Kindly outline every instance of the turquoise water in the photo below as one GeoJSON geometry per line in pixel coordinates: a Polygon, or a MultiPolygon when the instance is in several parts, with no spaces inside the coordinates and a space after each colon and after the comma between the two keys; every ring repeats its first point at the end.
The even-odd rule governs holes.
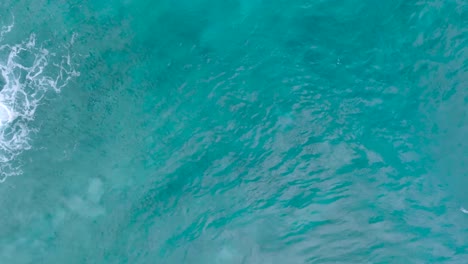
{"type": "Polygon", "coordinates": [[[468,3],[464,1],[432,1],[232,0],[224,1],[190,0],[171,1],[3,0],[0,7],[0,264],[54,263],[215,263],[468,263],[468,149],[465,138],[468,133],[468,3]]]}

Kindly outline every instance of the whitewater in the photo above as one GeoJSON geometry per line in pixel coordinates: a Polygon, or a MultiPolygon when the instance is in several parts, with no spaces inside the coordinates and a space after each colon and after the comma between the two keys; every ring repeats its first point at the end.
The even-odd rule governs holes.
{"type": "MultiPolygon", "coordinates": [[[[19,43],[13,44],[4,41],[8,34],[13,34],[14,23],[1,27],[0,36],[0,158],[0,182],[4,181],[10,176],[21,174],[20,164],[14,162],[15,157],[31,147],[30,142],[32,132],[36,131],[36,128],[30,127],[29,123],[34,119],[36,110],[45,96],[50,92],[58,93],[67,85],[71,78],[79,76],[79,72],[75,71],[72,61],[72,54],[61,55],[42,47],[35,34],[31,34],[29,38],[19,43]]],[[[68,45],[74,44],[72,39],[68,45]]]]}

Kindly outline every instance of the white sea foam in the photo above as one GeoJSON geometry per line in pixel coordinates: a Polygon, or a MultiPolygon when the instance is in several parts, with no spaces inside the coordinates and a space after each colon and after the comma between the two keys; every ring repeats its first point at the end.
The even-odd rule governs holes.
{"type": "Polygon", "coordinates": [[[14,164],[15,157],[23,151],[30,148],[30,133],[35,130],[30,127],[30,123],[41,100],[49,91],[59,92],[72,78],[80,74],[74,70],[71,54],[66,50],[72,42],[57,48],[62,50],[55,52],[51,52],[38,43],[36,36],[32,34],[27,40],[17,44],[5,43],[4,39],[14,28],[14,22],[9,25],[0,27],[0,146],[0,182],[4,181],[9,176],[20,174],[19,166],[14,164]]]}

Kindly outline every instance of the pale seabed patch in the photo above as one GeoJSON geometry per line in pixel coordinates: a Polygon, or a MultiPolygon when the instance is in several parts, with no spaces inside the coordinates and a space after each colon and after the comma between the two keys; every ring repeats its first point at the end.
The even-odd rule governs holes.
{"type": "Polygon", "coordinates": [[[39,43],[35,34],[31,34],[28,39],[16,44],[6,43],[5,38],[14,28],[14,23],[0,28],[0,148],[0,182],[4,182],[9,176],[18,175],[21,171],[18,165],[12,165],[15,157],[31,147],[30,142],[30,133],[35,130],[29,124],[34,118],[35,112],[42,98],[50,91],[59,92],[72,78],[80,75],[74,68],[71,55],[68,49],[73,43],[74,35],[69,43],[60,46],[58,52],[52,52],[45,48],[39,43]]]}

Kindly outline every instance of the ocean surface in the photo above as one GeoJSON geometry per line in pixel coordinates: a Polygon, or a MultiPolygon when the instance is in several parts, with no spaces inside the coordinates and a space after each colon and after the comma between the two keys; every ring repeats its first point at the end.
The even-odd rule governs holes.
{"type": "Polygon", "coordinates": [[[151,264],[155,263],[224,264],[374,263],[468,263],[468,2],[464,0],[271,0],[158,0],[109,1],[97,0],[1,0],[0,7],[0,264],[151,264]]]}

